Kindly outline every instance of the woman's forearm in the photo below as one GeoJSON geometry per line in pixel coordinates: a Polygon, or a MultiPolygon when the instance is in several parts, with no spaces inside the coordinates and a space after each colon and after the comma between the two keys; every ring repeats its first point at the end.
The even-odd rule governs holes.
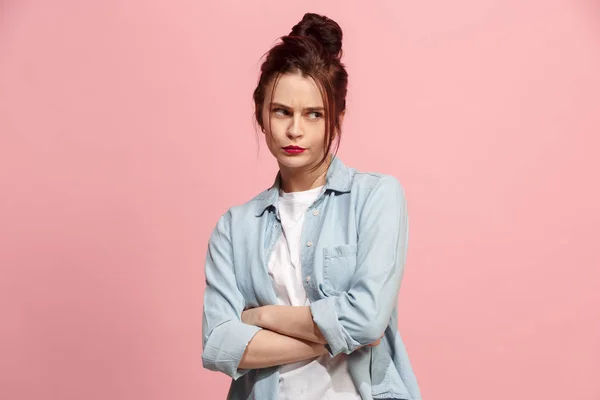
{"type": "Polygon", "coordinates": [[[270,305],[244,311],[242,315],[242,319],[245,323],[262,327],[262,328],[288,336],[315,343],[323,344],[327,343],[326,340],[319,329],[313,321],[311,312],[309,306],[289,306],[270,305]]]}
{"type": "Polygon", "coordinates": [[[239,365],[239,369],[255,369],[276,366],[315,358],[327,353],[324,345],[301,340],[264,329],[257,333],[249,343],[239,365]]]}
{"type": "MultiPolygon", "coordinates": [[[[311,311],[308,306],[290,306],[268,305],[247,310],[242,313],[242,319],[246,324],[255,325],[286,336],[318,344],[327,344],[327,341],[313,320],[311,311]]],[[[379,345],[380,339],[368,345],[370,347],[379,345]]]]}

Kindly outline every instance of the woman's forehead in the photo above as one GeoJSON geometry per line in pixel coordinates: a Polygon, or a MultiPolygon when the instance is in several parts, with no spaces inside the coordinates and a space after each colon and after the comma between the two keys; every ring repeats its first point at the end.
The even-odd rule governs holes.
{"type": "Polygon", "coordinates": [[[274,92],[273,89],[273,81],[269,86],[267,93],[269,95],[273,92],[273,97],[270,102],[278,103],[292,107],[300,106],[305,107],[323,107],[323,101],[321,93],[317,84],[312,77],[306,77],[299,74],[282,74],[277,80],[274,92]]]}

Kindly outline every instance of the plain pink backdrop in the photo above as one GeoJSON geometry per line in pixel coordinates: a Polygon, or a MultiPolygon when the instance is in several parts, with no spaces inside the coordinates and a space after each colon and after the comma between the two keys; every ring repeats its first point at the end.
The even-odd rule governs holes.
{"type": "Polygon", "coordinates": [[[348,111],[340,157],[354,168],[395,174],[406,188],[411,220],[410,245],[399,311],[400,325],[426,400],[600,400],[600,187],[600,8],[597,1],[537,0],[381,1],[359,2],[337,1],[152,1],[0,0],[0,398],[8,400],[188,400],[225,398],[229,379],[201,368],[201,310],[204,287],[203,264],[208,237],[219,216],[231,205],[241,203],[270,185],[277,169],[264,145],[256,146],[251,99],[262,55],[308,11],[323,13],[337,20],[345,31],[345,59],[350,76],[348,111]]]}

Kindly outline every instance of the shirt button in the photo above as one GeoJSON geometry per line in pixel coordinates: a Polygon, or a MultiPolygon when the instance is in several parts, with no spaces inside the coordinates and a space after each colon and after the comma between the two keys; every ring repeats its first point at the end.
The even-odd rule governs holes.
{"type": "Polygon", "coordinates": [[[318,216],[319,215],[319,211],[318,210],[314,210],[313,213],[314,216],[318,216]]]}
{"type": "Polygon", "coordinates": [[[310,247],[314,244],[313,243],[312,241],[308,241],[306,244],[307,247],[310,247]]]}

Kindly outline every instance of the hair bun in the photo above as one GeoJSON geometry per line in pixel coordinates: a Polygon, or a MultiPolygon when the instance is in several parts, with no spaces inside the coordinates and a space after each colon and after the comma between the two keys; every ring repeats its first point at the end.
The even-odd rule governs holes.
{"type": "Polygon", "coordinates": [[[342,31],[339,25],[332,19],[313,13],[306,13],[301,21],[293,27],[289,35],[290,36],[305,36],[313,38],[321,44],[324,50],[332,56],[338,59],[341,55],[342,43],[342,31]]]}

